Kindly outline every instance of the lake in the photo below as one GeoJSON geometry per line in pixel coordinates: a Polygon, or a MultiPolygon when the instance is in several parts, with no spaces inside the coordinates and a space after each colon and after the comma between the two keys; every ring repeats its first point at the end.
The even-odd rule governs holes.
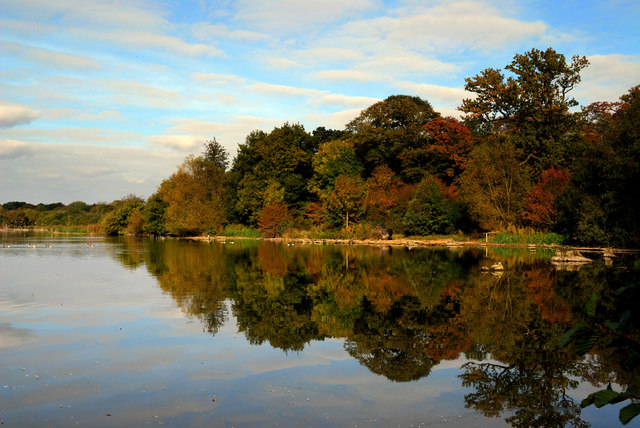
{"type": "MultiPolygon", "coordinates": [[[[282,426],[343,427],[379,427],[621,426],[617,413],[628,403],[580,408],[580,401],[611,383],[613,390],[640,389],[638,367],[626,367],[629,353],[604,336],[585,357],[578,357],[571,346],[557,348],[563,332],[598,316],[615,315],[621,304],[616,290],[639,279],[640,265],[634,255],[605,260],[599,254],[587,254],[595,260],[579,269],[551,264],[552,250],[500,248],[406,248],[288,244],[257,241],[197,242],[169,239],[114,238],[8,233],[0,234],[0,269],[0,419],[6,426],[139,426],[150,425],[226,427],[282,426]],[[481,270],[499,261],[505,266],[503,272],[481,270]]],[[[638,311],[627,318],[638,339],[638,311]]]]}

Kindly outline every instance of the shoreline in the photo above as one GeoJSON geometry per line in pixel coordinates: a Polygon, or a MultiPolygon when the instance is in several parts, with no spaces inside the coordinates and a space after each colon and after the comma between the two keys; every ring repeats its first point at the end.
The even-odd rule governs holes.
{"type": "MultiPolygon", "coordinates": [[[[350,239],[328,238],[295,238],[277,237],[273,238],[255,237],[227,236],[216,235],[212,236],[164,237],[160,239],[180,239],[196,241],[212,241],[223,242],[231,240],[252,240],[289,243],[324,245],[360,245],[384,247],[405,247],[410,249],[415,248],[438,247],[454,248],[459,247],[494,248],[511,248],[548,249],[566,251],[578,251],[613,254],[629,254],[640,253],[640,249],[604,247],[574,246],[570,245],[514,243],[497,243],[475,240],[431,239],[417,239],[405,238],[388,240],[376,239],[350,239]]],[[[56,231],[45,228],[0,228],[0,232],[8,233],[21,232],[47,232],[57,234],[79,234],[77,233],[56,231]]]]}
{"type": "Polygon", "coordinates": [[[179,239],[210,242],[212,241],[223,242],[231,240],[256,240],[287,243],[291,243],[323,245],[360,245],[384,247],[404,247],[408,248],[445,247],[449,248],[464,247],[497,248],[528,248],[533,249],[537,248],[567,251],[578,251],[604,253],[615,254],[615,253],[626,254],[640,253],[640,249],[629,249],[605,247],[594,247],[565,245],[529,244],[524,243],[506,244],[470,240],[458,241],[451,239],[413,239],[405,238],[388,240],[364,239],[347,239],[325,238],[311,239],[313,238],[282,238],[284,237],[270,238],[236,237],[224,236],[195,236],[193,237],[184,237],[179,239]]]}

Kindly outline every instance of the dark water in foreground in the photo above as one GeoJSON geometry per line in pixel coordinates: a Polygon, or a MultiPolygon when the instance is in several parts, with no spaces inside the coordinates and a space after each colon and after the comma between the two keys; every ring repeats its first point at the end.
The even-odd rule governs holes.
{"type": "MultiPolygon", "coordinates": [[[[585,306],[593,295],[599,296],[599,311],[616,312],[616,289],[637,279],[638,261],[617,258],[611,267],[600,259],[575,271],[559,270],[548,261],[552,253],[509,250],[392,249],[275,244],[252,241],[213,243],[4,234],[0,240],[12,246],[0,249],[0,420],[7,426],[141,426],[148,425],[236,427],[251,426],[402,426],[484,427],[503,426],[619,426],[618,412],[626,403],[580,409],[580,400],[611,383],[614,389],[640,388],[639,371],[624,369],[626,355],[604,338],[585,359],[557,346],[563,331],[590,319],[585,306]],[[480,267],[499,260],[507,267],[501,275],[481,272],[480,267]]],[[[637,313],[628,328],[638,336],[637,313]]],[[[637,417],[628,426],[638,426],[637,417]]]]}

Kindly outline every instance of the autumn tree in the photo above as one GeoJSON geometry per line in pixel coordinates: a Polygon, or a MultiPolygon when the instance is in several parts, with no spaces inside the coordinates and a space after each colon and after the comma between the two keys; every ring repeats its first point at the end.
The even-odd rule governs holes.
{"type": "Polygon", "coordinates": [[[435,176],[449,185],[464,171],[467,159],[474,145],[474,140],[470,130],[456,119],[451,117],[442,118],[438,116],[427,122],[424,126],[425,135],[422,144],[401,154],[402,167],[404,176],[411,182],[417,182],[429,174],[435,176]]]}
{"type": "Polygon", "coordinates": [[[224,190],[223,186],[224,172],[218,164],[203,157],[190,155],[185,160],[171,177],[163,181],[158,191],[159,197],[167,203],[166,214],[166,227],[170,234],[183,235],[201,234],[207,229],[215,231],[221,229],[225,221],[224,190]]]}
{"type": "Polygon", "coordinates": [[[557,215],[557,211],[554,205],[555,200],[564,190],[569,182],[569,174],[568,170],[561,170],[553,167],[543,172],[538,182],[531,189],[527,195],[524,217],[527,223],[537,229],[550,230],[555,226],[557,215]]]}
{"type": "Polygon", "coordinates": [[[415,185],[407,185],[395,175],[391,169],[386,166],[380,166],[375,168],[371,176],[366,180],[366,195],[364,201],[367,220],[378,223],[383,223],[388,227],[394,230],[399,230],[401,225],[404,214],[415,185]]]}
{"type": "Polygon", "coordinates": [[[431,120],[439,115],[427,101],[415,96],[399,95],[394,95],[369,107],[361,112],[359,116],[349,123],[346,128],[353,135],[350,139],[364,167],[364,174],[367,178],[377,166],[386,165],[406,182],[416,182],[421,178],[411,174],[407,176],[403,168],[402,159],[410,155],[413,150],[419,149],[423,146],[426,135],[425,125],[431,120]]]}
{"type": "Polygon", "coordinates": [[[525,198],[530,186],[530,178],[526,167],[520,160],[521,156],[512,136],[505,135],[492,138],[484,144],[480,145],[473,150],[467,163],[467,167],[460,180],[460,190],[462,198],[467,202],[471,214],[484,230],[495,230],[519,224],[521,221],[525,198]]]}
{"type": "Polygon", "coordinates": [[[516,132],[522,137],[518,140],[522,153],[523,159],[538,172],[557,164],[563,160],[566,142],[575,128],[576,116],[568,110],[578,104],[569,94],[580,81],[580,72],[589,64],[585,57],[575,56],[569,61],[561,54],[549,47],[546,51],[533,49],[521,55],[515,55],[513,61],[502,70],[490,68],[483,70],[479,75],[466,79],[465,89],[475,94],[474,98],[464,99],[459,109],[466,114],[465,120],[473,128],[481,133],[492,135],[505,132],[516,132]]]}

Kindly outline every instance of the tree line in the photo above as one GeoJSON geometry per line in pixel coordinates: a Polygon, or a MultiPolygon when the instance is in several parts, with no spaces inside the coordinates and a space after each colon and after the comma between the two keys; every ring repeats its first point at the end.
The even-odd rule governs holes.
{"type": "MultiPolygon", "coordinates": [[[[570,92],[579,84],[581,71],[589,65],[585,57],[575,56],[569,60],[551,48],[517,54],[504,69],[489,68],[465,80],[465,89],[475,96],[463,100],[458,109],[464,114],[462,120],[440,115],[428,101],[416,96],[394,95],[367,108],[341,130],[318,128],[308,133],[301,124],[287,123],[268,132],[257,130],[247,135],[230,165],[226,150],[214,138],[206,142],[202,154],[188,156],[146,201],[131,195],[109,205],[100,223],[106,234],[139,233],[182,236],[219,233],[232,224],[260,230],[262,236],[271,237],[303,230],[357,237],[373,237],[383,230],[388,234],[425,235],[481,231],[516,231],[524,229],[557,233],[569,243],[639,247],[640,241],[639,191],[640,129],[640,86],[633,87],[616,102],[599,102],[580,107],[570,92]]],[[[0,216],[7,216],[6,206],[0,216]]]]}

